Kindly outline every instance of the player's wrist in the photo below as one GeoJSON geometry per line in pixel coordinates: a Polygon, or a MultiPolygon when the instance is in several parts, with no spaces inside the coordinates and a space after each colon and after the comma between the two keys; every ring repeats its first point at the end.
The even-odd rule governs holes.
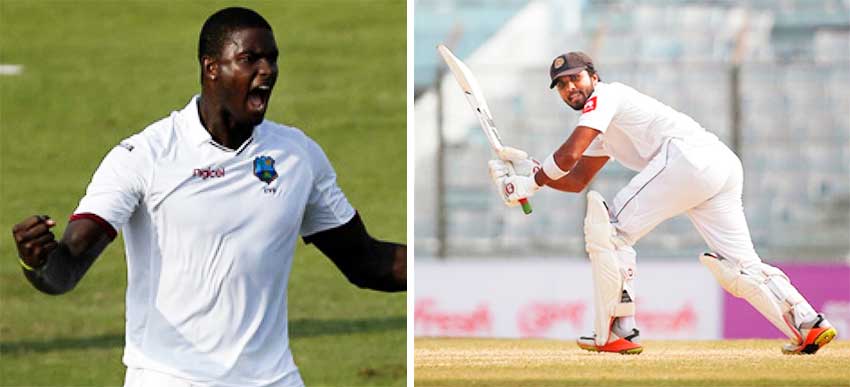
{"type": "Polygon", "coordinates": [[[20,267],[26,271],[35,273],[40,271],[46,267],[47,261],[48,260],[44,260],[36,264],[30,264],[26,262],[23,258],[19,257],[18,256],[18,260],[20,267]]]}
{"type": "Polygon", "coordinates": [[[550,181],[551,181],[545,173],[540,169],[535,173],[531,176],[534,183],[537,187],[538,190],[544,186],[550,181]]]}
{"type": "Polygon", "coordinates": [[[555,159],[555,154],[553,151],[544,161],[542,165],[542,170],[545,175],[551,180],[558,180],[569,173],[569,171],[565,171],[560,168],[557,163],[555,159]]]}

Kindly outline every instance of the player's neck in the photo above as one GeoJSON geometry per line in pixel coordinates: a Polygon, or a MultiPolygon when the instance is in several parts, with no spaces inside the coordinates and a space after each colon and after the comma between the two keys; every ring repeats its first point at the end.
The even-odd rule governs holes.
{"type": "Polygon", "coordinates": [[[198,100],[198,106],[199,118],[203,127],[207,130],[213,140],[218,144],[230,149],[236,149],[240,148],[242,144],[250,138],[253,132],[253,126],[249,125],[238,125],[230,116],[227,111],[208,99],[201,97],[198,100]]]}

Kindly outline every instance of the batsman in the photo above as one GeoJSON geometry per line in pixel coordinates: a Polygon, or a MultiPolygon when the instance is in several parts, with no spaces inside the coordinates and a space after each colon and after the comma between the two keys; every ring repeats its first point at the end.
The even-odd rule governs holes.
{"type": "Polygon", "coordinates": [[[740,159],[715,136],[690,117],[624,84],[602,82],[590,57],[582,52],[570,52],[556,57],[550,65],[550,88],[556,88],[560,97],[569,107],[581,112],[577,125],[567,140],[542,162],[542,168],[532,168],[537,163],[521,150],[510,149],[511,160],[490,160],[490,174],[507,205],[515,207],[520,199],[528,198],[544,186],[567,192],[581,192],[608,160],[617,160],[626,167],[639,173],[614,196],[612,206],[597,192],[589,191],[584,228],[586,248],[591,263],[594,287],[594,334],[577,339],[580,348],[591,351],[636,354],[642,352],[635,315],[636,242],[664,220],[683,213],[687,215],[710,249],[699,258],[727,292],[748,302],[792,341],[781,348],[784,354],[813,354],[834,339],[837,332],[823,315],[816,312],[780,269],[763,262],[754,249],[742,206],[743,171],[740,159]]]}

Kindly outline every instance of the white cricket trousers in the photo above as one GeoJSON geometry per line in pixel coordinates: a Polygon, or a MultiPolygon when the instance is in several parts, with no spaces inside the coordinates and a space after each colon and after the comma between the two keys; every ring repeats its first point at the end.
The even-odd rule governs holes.
{"type": "Polygon", "coordinates": [[[762,262],[753,246],[742,205],[743,171],[740,159],[722,142],[716,141],[700,144],[690,144],[685,140],[674,138],[664,143],[660,151],[641,172],[632,179],[627,186],[620,190],[614,199],[612,211],[615,219],[614,225],[626,242],[632,245],[663,221],[685,212],[710,249],[733,262],[745,267],[762,262]]]}

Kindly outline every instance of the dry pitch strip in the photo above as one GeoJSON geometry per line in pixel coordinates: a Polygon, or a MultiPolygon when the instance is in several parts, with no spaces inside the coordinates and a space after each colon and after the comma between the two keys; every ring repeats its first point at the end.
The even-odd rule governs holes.
{"type": "Polygon", "coordinates": [[[646,341],[641,355],[624,355],[581,351],[573,342],[552,340],[444,339],[416,339],[415,344],[415,386],[422,386],[850,386],[850,341],[838,340],[831,343],[815,355],[783,355],[780,350],[783,340],[674,341],[646,341]]]}

